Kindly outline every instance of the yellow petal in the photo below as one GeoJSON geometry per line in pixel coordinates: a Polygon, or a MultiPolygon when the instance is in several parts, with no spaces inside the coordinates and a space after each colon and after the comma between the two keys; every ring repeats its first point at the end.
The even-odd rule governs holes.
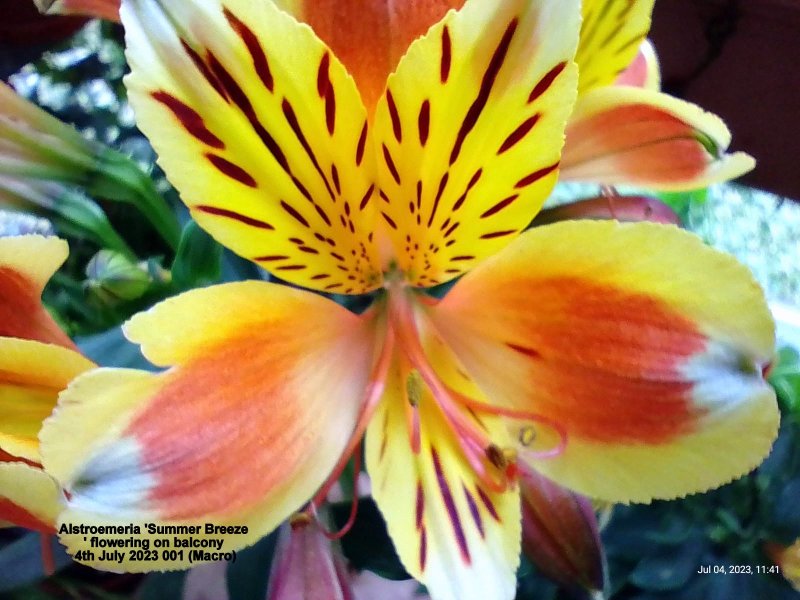
{"type": "Polygon", "coordinates": [[[277,5],[313,27],[315,32],[333,51],[353,76],[357,84],[363,100],[369,111],[373,113],[375,105],[383,93],[387,77],[394,69],[412,41],[422,35],[451,8],[460,8],[465,0],[427,0],[423,2],[393,2],[384,0],[275,0],[277,5]]]}
{"type": "Polygon", "coordinates": [[[75,377],[93,367],[93,363],[76,352],[59,346],[27,340],[0,337],[0,449],[10,455],[32,461],[40,461],[38,435],[43,420],[53,411],[58,394],[75,377]]]}
{"type": "Polygon", "coordinates": [[[34,235],[0,238],[0,336],[28,339],[57,344],[74,349],[73,343],[60,329],[41,305],[40,297],[46,283],[67,257],[68,247],[65,241],[57,238],[34,235]]]}
{"type": "MultiPolygon", "coordinates": [[[[387,384],[387,391],[368,428],[366,442],[366,460],[372,483],[372,494],[383,515],[396,550],[407,571],[427,586],[432,597],[444,600],[483,600],[487,598],[510,599],[514,597],[520,545],[520,511],[519,496],[516,490],[497,492],[489,489],[480,481],[464,458],[442,414],[426,388],[418,399],[420,441],[418,454],[412,450],[406,414],[408,403],[404,390],[406,383],[396,367],[387,384]]],[[[494,433],[502,424],[482,417],[480,421],[494,433]]],[[[501,430],[495,437],[504,435],[501,430]]]]}
{"type": "Polygon", "coordinates": [[[582,5],[583,18],[578,49],[575,58],[580,71],[579,94],[583,94],[594,88],[610,85],[631,63],[635,58],[641,43],[646,37],[649,31],[654,0],[583,0],[582,5]]]}
{"type": "Polygon", "coordinates": [[[0,520],[9,522],[15,525],[51,534],[60,508],[58,487],[52,479],[40,469],[21,462],[0,462],[0,520]]]}
{"type": "Polygon", "coordinates": [[[671,498],[716,487],[748,472],[766,456],[775,437],[779,418],[774,393],[760,373],[773,354],[774,326],[761,290],[746,269],[732,258],[704,246],[696,237],[671,226],[581,221],[536,228],[500,254],[462,279],[430,314],[441,335],[463,363],[468,373],[494,403],[535,413],[562,430],[567,444],[560,454],[549,459],[523,452],[535,469],[564,486],[593,497],[613,501],[648,501],[653,498],[671,498]]]}
{"type": "Polygon", "coordinates": [[[577,39],[579,13],[576,1],[507,0],[500,2],[468,1],[460,12],[452,12],[412,45],[387,83],[387,93],[378,106],[375,119],[376,150],[382,201],[378,201],[384,226],[391,237],[399,265],[413,285],[428,286],[451,279],[507,244],[530,220],[549,193],[557,178],[564,123],[575,97],[576,71],[572,60],[577,39]]]}
{"type": "Polygon", "coordinates": [[[367,125],[367,114],[355,85],[335,56],[310,30],[270,3],[239,0],[188,3],[181,0],[151,0],[122,4],[132,75],[126,80],[139,124],[159,154],[159,162],[200,225],[226,246],[286,280],[315,289],[356,294],[375,288],[380,283],[380,270],[372,241],[374,214],[373,156],[367,125]]]}
{"type": "MultiPolygon", "coordinates": [[[[288,287],[260,282],[243,282],[195,290],[170,299],[134,319],[126,331],[156,363],[174,365],[162,374],[103,368],[77,378],[61,396],[55,415],[46,422],[41,437],[44,466],[70,494],[67,512],[60,518],[63,523],[134,523],[247,525],[248,534],[223,536],[226,550],[238,550],[266,534],[305,502],[329,474],[342,453],[355,424],[372,361],[372,329],[370,323],[322,297],[288,287]]],[[[181,561],[130,561],[117,567],[131,571],[184,568],[188,563],[188,552],[181,561]]],[[[66,535],[61,537],[71,553],[88,548],[81,535],[66,535]]]]}
{"type": "Polygon", "coordinates": [[[563,151],[562,176],[565,180],[601,183],[638,185],[661,190],[679,190],[696,189],[735,178],[751,170],[756,162],[748,155],[741,152],[726,154],[731,138],[728,128],[717,116],[703,111],[700,107],[655,91],[623,86],[612,86],[593,91],[580,97],[567,128],[567,140],[563,151]]]}

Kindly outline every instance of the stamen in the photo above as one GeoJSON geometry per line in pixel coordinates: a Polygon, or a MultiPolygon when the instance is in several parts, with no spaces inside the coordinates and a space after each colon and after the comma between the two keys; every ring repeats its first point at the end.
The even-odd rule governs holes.
{"type": "Polygon", "coordinates": [[[333,533],[327,531],[320,522],[320,526],[325,536],[330,540],[338,540],[348,533],[354,524],[357,516],[359,499],[358,496],[358,482],[361,471],[361,443],[359,442],[353,454],[354,460],[354,471],[353,484],[350,513],[347,521],[343,527],[337,532],[333,533]]]}
{"type": "MultiPolygon", "coordinates": [[[[535,458],[546,458],[561,455],[566,448],[568,440],[568,433],[562,425],[551,419],[539,414],[522,410],[487,404],[473,399],[457,392],[452,392],[458,401],[478,411],[510,418],[517,420],[530,421],[543,424],[554,430],[559,437],[559,443],[555,448],[543,451],[528,451],[527,453],[535,458]]],[[[529,446],[536,440],[537,434],[535,428],[529,425],[520,429],[519,440],[523,446],[529,446]]]]}
{"type": "MultiPolygon", "coordinates": [[[[492,444],[487,435],[466,418],[460,408],[453,400],[447,387],[442,383],[429,363],[419,340],[419,336],[409,302],[404,299],[405,291],[397,288],[397,282],[389,282],[396,289],[390,290],[389,299],[390,322],[397,328],[398,345],[432,394],[442,412],[452,429],[465,458],[480,480],[491,490],[501,492],[509,487],[506,481],[500,481],[491,475],[486,464],[486,449],[492,444]]],[[[415,385],[419,385],[418,379],[415,385]]]]}

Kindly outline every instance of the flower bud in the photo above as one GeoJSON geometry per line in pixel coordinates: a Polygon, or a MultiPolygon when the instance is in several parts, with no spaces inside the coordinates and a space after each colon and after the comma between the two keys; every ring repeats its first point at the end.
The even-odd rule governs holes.
{"type": "Polygon", "coordinates": [[[142,296],[148,289],[151,283],[151,277],[145,269],[134,263],[121,254],[108,250],[101,250],[91,259],[86,268],[87,281],[86,286],[92,293],[104,303],[110,305],[123,300],[133,300],[142,296]]]}
{"type": "Polygon", "coordinates": [[[330,541],[326,538],[319,525],[306,514],[302,513],[296,515],[282,526],[274,558],[266,600],[355,600],[341,559],[334,552],[330,541]]]}
{"type": "Polygon", "coordinates": [[[520,487],[522,499],[522,547],[525,554],[545,576],[573,590],[582,588],[594,596],[600,596],[604,586],[604,560],[595,513],[589,500],[565,489],[532,470],[520,465],[520,487]]]}

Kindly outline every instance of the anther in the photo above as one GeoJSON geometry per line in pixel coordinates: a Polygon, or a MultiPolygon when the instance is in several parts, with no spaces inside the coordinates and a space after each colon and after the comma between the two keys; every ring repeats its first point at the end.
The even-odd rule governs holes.
{"type": "Polygon", "coordinates": [[[311,517],[308,513],[304,512],[299,512],[292,515],[289,519],[289,523],[292,530],[296,530],[304,527],[308,525],[311,521],[311,517]]]}
{"type": "Polygon", "coordinates": [[[519,429],[518,440],[523,446],[528,447],[535,441],[536,437],[536,432],[533,426],[526,426],[519,429]]]}
{"type": "Polygon", "coordinates": [[[508,465],[508,462],[505,454],[502,449],[494,444],[490,444],[485,450],[486,455],[491,464],[503,472],[508,465]]]}
{"type": "Polygon", "coordinates": [[[406,380],[406,393],[409,404],[414,407],[419,405],[423,395],[424,383],[420,374],[415,368],[408,373],[406,380]]]}

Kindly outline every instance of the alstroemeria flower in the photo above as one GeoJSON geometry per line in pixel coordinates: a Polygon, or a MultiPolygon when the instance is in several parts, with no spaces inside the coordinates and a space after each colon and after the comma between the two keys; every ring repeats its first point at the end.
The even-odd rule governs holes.
{"type": "MultiPolygon", "coordinates": [[[[139,125],[154,144],[161,164],[200,224],[230,248],[294,284],[320,291],[354,295],[377,290],[375,304],[360,316],[315,293],[253,280],[188,291],[135,316],[124,330],[163,374],[104,368],[75,379],[42,433],[45,464],[69,493],[62,522],[87,525],[132,523],[248,525],[248,534],[226,536],[226,549],[248,545],[275,527],[311,498],[320,501],[366,430],[366,460],[373,492],[406,570],[427,585],[434,599],[512,598],[520,547],[520,503],[515,481],[518,460],[581,493],[617,501],[646,501],[707,489],[745,473],[765,456],[776,433],[778,414],[774,394],[760,374],[773,352],[774,327],[761,292],[745,268],[677,228],[649,224],[567,223],[521,233],[556,182],[564,128],[576,93],[577,73],[572,59],[578,40],[580,8],[576,0],[473,0],[447,15],[405,51],[371,117],[344,65],[312,31],[267,0],[129,0],[121,5],[132,72],[127,82],[139,125]],[[422,291],[466,273],[441,302],[422,291]]],[[[135,571],[183,567],[181,562],[137,562],[123,565],[135,571]]],[[[82,535],[62,535],[71,553],[86,547],[82,535]]]]}
{"type": "Polygon", "coordinates": [[[561,166],[563,179],[611,185],[630,184],[661,190],[681,190],[699,188],[737,177],[753,169],[755,163],[749,155],[741,152],[725,154],[732,137],[724,123],[716,116],[691,103],[677,99],[659,91],[660,79],[655,53],[647,40],[654,0],[609,1],[605,0],[582,0],[583,19],[579,46],[575,58],[580,71],[579,96],[566,131],[567,139],[563,152],[561,166]]]}
{"type": "Polygon", "coordinates": [[[42,471],[38,435],[43,420],[52,412],[59,392],[76,376],[95,366],[77,352],[72,342],[60,329],[41,305],[40,296],[46,282],[67,257],[67,245],[63,240],[32,235],[0,238],[0,520],[43,532],[54,532],[54,525],[59,506],[58,488],[54,481],[42,471]]]}

